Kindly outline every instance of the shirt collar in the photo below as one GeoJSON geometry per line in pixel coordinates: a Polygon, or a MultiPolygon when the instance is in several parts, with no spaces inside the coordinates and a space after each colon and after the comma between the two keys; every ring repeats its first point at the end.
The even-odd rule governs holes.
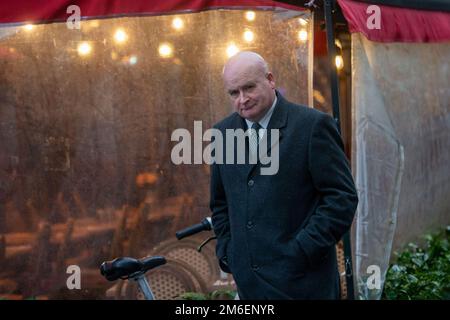
{"type": "MultiPolygon", "coordinates": [[[[263,129],[267,129],[267,127],[268,125],[274,110],[275,106],[277,102],[277,97],[275,94],[275,98],[271,107],[261,120],[258,122],[261,126],[263,129]]],[[[249,120],[245,119],[246,123],[248,128],[251,128],[254,122],[253,122],[249,120]]]]}

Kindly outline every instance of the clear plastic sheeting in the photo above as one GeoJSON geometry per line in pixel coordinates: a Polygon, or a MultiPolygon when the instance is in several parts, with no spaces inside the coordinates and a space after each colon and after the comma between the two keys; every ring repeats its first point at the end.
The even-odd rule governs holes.
{"type": "Polygon", "coordinates": [[[424,233],[450,222],[450,172],[449,168],[450,158],[450,69],[449,64],[450,44],[412,44],[408,43],[384,44],[369,41],[359,34],[352,34],[352,83],[354,134],[352,153],[353,168],[356,172],[356,183],[360,200],[354,227],[354,244],[356,291],[358,299],[380,299],[385,277],[393,251],[401,247],[409,241],[418,238],[424,233]]]}
{"type": "MultiPolygon", "coordinates": [[[[123,298],[121,290],[101,277],[99,267],[102,261],[121,256],[140,257],[163,252],[173,258],[186,256],[178,255],[175,231],[197,223],[209,214],[209,168],[207,164],[175,165],[171,160],[171,151],[176,142],[170,141],[174,129],[186,128],[194,138],[194,121],[202,121],[203,132],[232,112],[222,81],[222,68],[229,55],[239,50],[252,50],[261,53],[267,60],[275,76],[277,87],[287,98],[298,103],[308,104],[311,54],[311,17],[309,13],[281,10],[255,10],[251,16],[246,15],[246,11],[221,9],[187,14],[82,21],[80,30],[67,28],[66,23],[58,23],[0,29],[0,298],[12,299],[35,298],[73,298],[82,299],[123,298]],[[69,265],[79,266],[81,271],[81,290],[69,290],[65,283],[69,275],[66,271],[69,265]]],[[[215,263],[214,250],[203,250],[210,253],[206,260],[195,260],[165,268],[166,279],[156,279],[160,290],[179,288],[194,291],[193,283],[208,290],[221,289],[211,285],[217,282],[218,265],[211,266],[207,261],[215,263]]],[[[181,292],[165,291],[156,297],[174,297],[181,292]]]]}

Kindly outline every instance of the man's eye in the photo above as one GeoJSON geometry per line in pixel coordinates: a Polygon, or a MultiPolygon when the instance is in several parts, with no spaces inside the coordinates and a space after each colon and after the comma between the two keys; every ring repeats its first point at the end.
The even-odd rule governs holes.
{"type": "Polygon", "coordinates": [[[233,97],[237,97],[238,95],[238,91],[232,91],[228,93],[231,95],[229,96],[233,97]]]}

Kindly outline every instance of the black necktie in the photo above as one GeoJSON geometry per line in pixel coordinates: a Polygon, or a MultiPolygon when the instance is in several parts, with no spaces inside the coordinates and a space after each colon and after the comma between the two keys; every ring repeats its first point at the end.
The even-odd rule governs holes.
{"type": "Polygon", "coordinates": [[[251,128],[249,137],[249,141],[250,153],[251,151],[253,155],[257,155],[258,150],[259,138],[259,130],[263,128],[262,127],[259,123],[255,122],[254,122],[251,128]]]}

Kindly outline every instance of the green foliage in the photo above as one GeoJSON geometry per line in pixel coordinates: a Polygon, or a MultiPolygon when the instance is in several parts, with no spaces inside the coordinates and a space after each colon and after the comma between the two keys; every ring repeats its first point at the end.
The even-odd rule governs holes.
{"type": "Polygon", "coordinates": [[[211,300],[233,300],[235,297],[237,293],[236,291],[232,290],[216,290],[212,292],[209,294],[211,300]]]}
{"type": "Polygon", "coordinates": [[[215,290],[215,291],[204,294],[205,293],[189,292],[183,293],[180,297],[180,299],[185,300],[233,300],[236,294],[236,291],[232,290],[215,290]]]}
{"type": "Polygon", "coordinates": [[[180,298],[183,300],[207,300],[207,295],[202,293],[192,292],[186,292],[182,294],[181,294],[180,298]]]}
{"type": "Polygon", "coordinates": [[[450,300],[450,225],[445,230],[437,234],[429,235],[425,235],[426,245],[422,248],[415,244],[410,243],[407,249],[400,253],[396,253],[396,263],[391,265],[386,275],[386,279],[382,298],[391,300],[394,299],[408,300],[443,299],[450,300]]]}

